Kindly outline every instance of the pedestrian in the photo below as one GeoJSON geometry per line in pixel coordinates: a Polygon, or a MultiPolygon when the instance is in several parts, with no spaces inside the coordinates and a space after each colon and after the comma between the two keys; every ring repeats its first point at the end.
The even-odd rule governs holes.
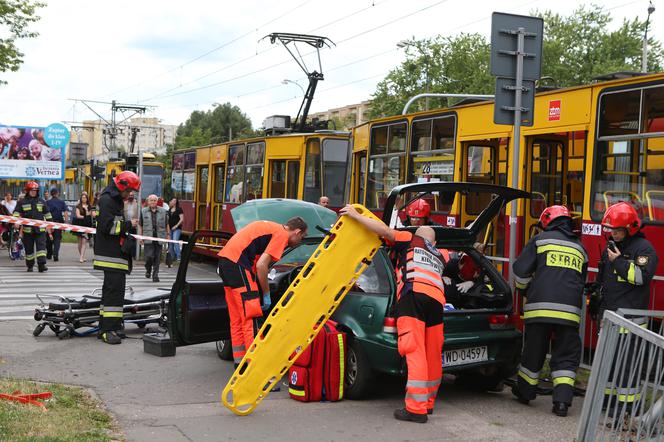
{"type": "Polygon", "coordinates": [[[435,245],[435,230],[429,226],[420,226],[414,233],[392,229],[380,221],[361,216],[353,206],[347,205],[340,211],[341,215],[349,216],[386,240],[387,245],[397,254],[397,266],[403,276],[397,294],[396,313],[397,317],[398,351],[401,356],[405,356],[408,374],[405,399],[405,408],[395,410],[394,417],[398,420],[427,423],[427,413],[432,415],[438,390],[442,377],[442,348],[444,340],[443,325],[443,318],[445,299],[442,276],[443,266],[443,257],[435,245]]]}
{"type": "MultiPolygon", "coordinates": [[[[54,222],[64,223],[68,222],[69,214],[67,205],[59,197],[59,190],[56,188],[52,188],[50,192],[51,197],[47,202],[47,206],[54,222]]],[[[52,259],[56,262],[59,261],[59,253],[62,237],[62,231],[59,229],[55,229],[52,233],[52,237],[49,236],[46,243],[47,259],[52,259]]]]}
{"type": "MultiPolygon", "coordinates": [[[[46,234],[51,235],[51,228],[24,225],[21,226],[19,235],[22,239],[25,248],[27,272],[32,272],[36,259],[38,266],[38,270],[40,273],[48,270],[46,263],[46,234]]],[[[20,200],[16,205],[14,216],[36,220],[52,220],[51,214],[48,210],[46,203],[43,199],[39,197],[39,186],[37,182],[33,181],[28,181],[25,186],[26,197],[20,200]]]]}
{"type": "MultiPolygon", "coordinates": [[[[654,248],[641,230],[641,221],[633,206],[625,202],[620,202],[609,207],[606,211],[602,220],[603,229],[611,233],[600,262],[598,277],[600,288],[599,312],[591,311],[592,316],[601,318],[605,310],[616,311],[621,308],[647,310],[649,306],[650,296],[650,285],[658,265],[658,257],[654,248]]],[[[629,413],[634,402],[640,399],[639,375],[630,375],[630,363],[622,363],[622,373],[611,371],[610,376],[615,388],[605,392],[604,408],[609,407],[615,417],[622,414],[622,409],[629,413]]],[[[635,341],[630,341],[624,358],[630,362],[636,355],[635,341]]],[[[630,319],[644,328],[648,325],[644,316],[630,319]]]]}
{"type": "Polygon", "coordinates": [[[2,204],[7,210],[10,214],[13,214],[15,210],[16,206],[16,200],[14,200],[11,192],[6,192],[4,198],[0,204],[2,204]]]}
{"type": "MultiPolygon", "coordinates": [[[[10,238],[9,233],[11,228],[11,224],[5,223],[0,222],[0,248],[8,248],[9,246],[10,238]]],[[[13,212],[9,212],[4,205],[0,205],[0,215],[8,216],[12,216],[13,212]]]]}
{"type": "Polygon", "coordinates": [[[581,344],[579,330],[588,262],[587,254],[578,236],[573,230],[572,219],[568,209],[563,206],[556,205],[546,208],[540,215],[539,222],[543,231],[531,239],[513,265],[516,288],[527,289],[527,301],[524,306],[525,340],[516,384],[511,391],[520,402],[526,404],[535,399],[540,372],[552,343],[550,365],[553,384],[552,412],[559,416],[566,416],[573,399],[573,388],[581,354],[581,344]]]}
{"type": "MultiPolygon", "coordinates": [[[[169,224],[172,240],[179,240],[181,236],[182,226],[184,219],[184,215],[177,198],[173,198],[169,203],[169,224]]],[[[170,268],[169,257],[173,260],[180,261],[181,257],[181,248],[179,243],[169,243],[168,250],[167,263],[170,268]]]]}
{"type": "Polygon", "coordinates": [[[307,225],[301,217],[293,217],[284,225],[269,221],[256,221],[247,225],[230,238],[224,248],[219,253],[218,273],[223,280],[226,300],[229,315],[233,358],[237,367],[252,343],[257,330],[257,318],[261,317],[263,310],[267,311],[271,304],[270,289],[267,276],[270,264],[279,260],[287,246],[293,247],[299,244],[307,234],[307,225]],[[261,293],[263,302],[261,307],[261,293]]]}
{"type": "Polygon", "coordinates": [[[329,204],[329,199],[328,197],[323,195],[319,199],[318,204],[323,207],[328,208],[329,204]]]}
{"type": "MultiPolygon", "coordinates": [[[[78,202],[75,208],[75,215],[74,224],[83,227],[92,227],[92,222],[91,209],[89,203],[87,192],[82,192],[78,202]]],[[[82,263],[88,261],[85,257],[89,235],[88,233],[75,232],[75,234],[78,238],[78,242],[79,262],[82,263]]]]}
{"type": "Polygon", "coordinates": [[[125,219],[134,219],[139,217],[139,203],[135,200],[135,196],[134,192],[130,192],[128,197],[126,201],[124,201],[124,213],[125,219]]]}
{"type": "Polygon", "coordinates": [[[138,226],[138,218],[128,220],[123,217],[123,200],[127,198],[131,190],[137,191],[140,187],[141,180],[134,172],[124,171],[114,177],[111,182],[103,191],[99,200],[99,214],[97,222],[97,231],[94,250],[95,254],[93,265],[95,269],[104,271],[104,277],[100,312],[99,337],[104,342],[110,344],[121,344],[121,337],[117,334],[122,327],[124,296],[126,280],[126,274],[131,272],[132,259],[131,252],[136,244],[128,234],[131,228],[138,226]]]}
{"type": "MultiPolygon", "coordinates": [[[[170,231],[168,219],[168,211],[158,205],[158,197],[153,194],[148,196],[147,201],[147,206],[141,209],[141,214],[139,226],[139,234],[146,236],[167,239],[170,235],[170,231]]],[[[162,243],[158,241],[140,239],[141,244],[144,244],[145,266],[146,272],[144,277],[148,278],[152,277],[153,282],[159,282],[159,271],[162,248],[162,243]]]]}

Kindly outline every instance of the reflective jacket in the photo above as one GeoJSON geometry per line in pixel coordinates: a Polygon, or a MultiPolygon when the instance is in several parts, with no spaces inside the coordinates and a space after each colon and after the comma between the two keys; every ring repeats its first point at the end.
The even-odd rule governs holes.
{"type": "Polygon", "coordinates": [[[398,284],[398,297],[409,291],[425,294],[445,305],[444,287],[442,279],[442,273],[444,268],[443,257],[440,252],[432,244],[420,237],[406,231],[395,231],[395,241],[386,243],[397,252],[397,265],[396,269],[398,284]]]}
{"type": "Polygon", "coordinates": [[[553,220],[546,230],[531,239],[513,265],[516,286],[520,289],[527,289],[527,301],[524,307],[524,323],[554,323],[578,327],[580,323],[584,286],[586,278],[588,261],[587,254],[579,239],[572,231],[569,219],[553,220]]]}
{"type": "Polygon", "coordinates": [[[647,309],[649,304],[650,294],[650,283],[657,269],[658,259],[654,248],[640,231],[634,235],[615,245],[622,254],[611,263],[608,259],[606,250],[603,252],[600,271],[602,292],[603,296],[600,306],[601,311],[608,310],[614,311],[620,308],[647,309]]]}
{"type": "MultiPolygon", "coordinates": [[[[45,220],[50,221],[52,220],[52,216],[48,209],[46,202],[42,199],[38,197],[33,198],[26,196],[26,197],[17,202],[13,215],[17,217],[26,218],[37,220],[45,220]]],[[[23,233],[36,233],[34,234],[44,233],[46,229],[42,227],[23,226],[23,233]]]]}
{"type": "Polygon", "coordinates": [[[121,246],[131,228],[131,222],[124,219],[123,212],[124,205],[120,192],[112,181],[109,186],[104,189],[99,199],[99,213],[97,217],[97,227],[94,245],[94,268],[100,270],[108,270],[129,273],[131,269],[131,255],[123,253],[121,246]]]}

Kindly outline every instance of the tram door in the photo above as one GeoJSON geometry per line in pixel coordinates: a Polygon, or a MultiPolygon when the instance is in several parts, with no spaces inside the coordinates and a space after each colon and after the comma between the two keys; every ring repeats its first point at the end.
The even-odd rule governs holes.
{"type": "Polygon", "coordinates": [[[225,163],[217,163],[213,165],[212,190],[213,194],[212,203],[212,221],[210,227],[213,230],[221,230],[222,223],[223,207],[222,200],[223,202],[225,170],[225,163]]]}
{"type": "Polygon", "coordinates": [[[268,184],[269,187],[268,198],[284,198],[297,199],[298,195],[300,166],[300,161],[294,160],[272,160],[270,163],[270,180],[268,184]]]}
{"type": "MultiPolygon", "coordinates": [[[[501,143],[499,138],[470,141],[462,143],[462,181],[486,184],[499,184],[499,148],[501,143]]],[[[491,195],[484,193],[469,193],[463,197],[461,205],[461,226],[467,226],[484,210],[491,200],[491,195]]],[[[496,242],[498,238],[497,231],[497,224],[503,220],[495,220],[478,236],[478,241],[485,243],[485,253],[489,255],[500,254],[496,242]]]]}
{"type": "Polygon", "coordinates": [[[567,191],[568,153],[568,137],[554,134],[549,134],[541,136],[529,137],[527,143],[527,169],[526,190],[532,193],[532,199],[525,201],[524,226],[526,242],[539,231],[537,227],[540,215],[545,208],[552,205],[568,205],[569,200],[567,191]]]}
{"type": "Polygon", "coordinates": [[[208,193],[208,178],[209,166],[197,166],[196,175],[198,181],[196,184],[197,194],[196,203],[196,229],[207,229],[209,225],[209,217],[207,197],[208,193]]]}

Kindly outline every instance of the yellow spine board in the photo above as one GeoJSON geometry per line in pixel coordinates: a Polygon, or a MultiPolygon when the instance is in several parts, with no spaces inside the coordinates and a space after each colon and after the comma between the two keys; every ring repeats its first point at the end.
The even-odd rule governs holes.
{"type": "MultiPolygon", "coordinates": [[[[249,415],[287,371],[301,353],[312,341],[362,273],[381,245],[381,239],[353,219],[344,216],[339,218],[328,235],[318,247],[304,266],[299,274],[273,308],[248,351],[222,392],[222,403],[237,415],[249,415]]],[[[361,205],[353,205],[364,216],[377,219],[371,212],[361,205]]]]}

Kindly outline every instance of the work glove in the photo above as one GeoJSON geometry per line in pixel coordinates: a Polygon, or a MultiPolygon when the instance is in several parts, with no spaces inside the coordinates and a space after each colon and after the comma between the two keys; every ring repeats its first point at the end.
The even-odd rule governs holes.
{"type": "Polygon", "coordinates": [[[452,282],[450,278],[446,276],[443,276],[442,278],[444,285],[448,285],[448,286],[452,284],[452,282]]]}
{"type": "Polygon", "coordinates": [[[265,311],[269,310],[269,309],[271,305],[271,296],[269,291],[263,294],[263,299],[262,310],[265,311]]]}
{"type": "Polygon", "coordinates": [[[464,281],[466,282],[458,283],[456,286],[459,291],[459,292],[464,294],[468,292],[474,285],[474,281],[464,281]]]}

